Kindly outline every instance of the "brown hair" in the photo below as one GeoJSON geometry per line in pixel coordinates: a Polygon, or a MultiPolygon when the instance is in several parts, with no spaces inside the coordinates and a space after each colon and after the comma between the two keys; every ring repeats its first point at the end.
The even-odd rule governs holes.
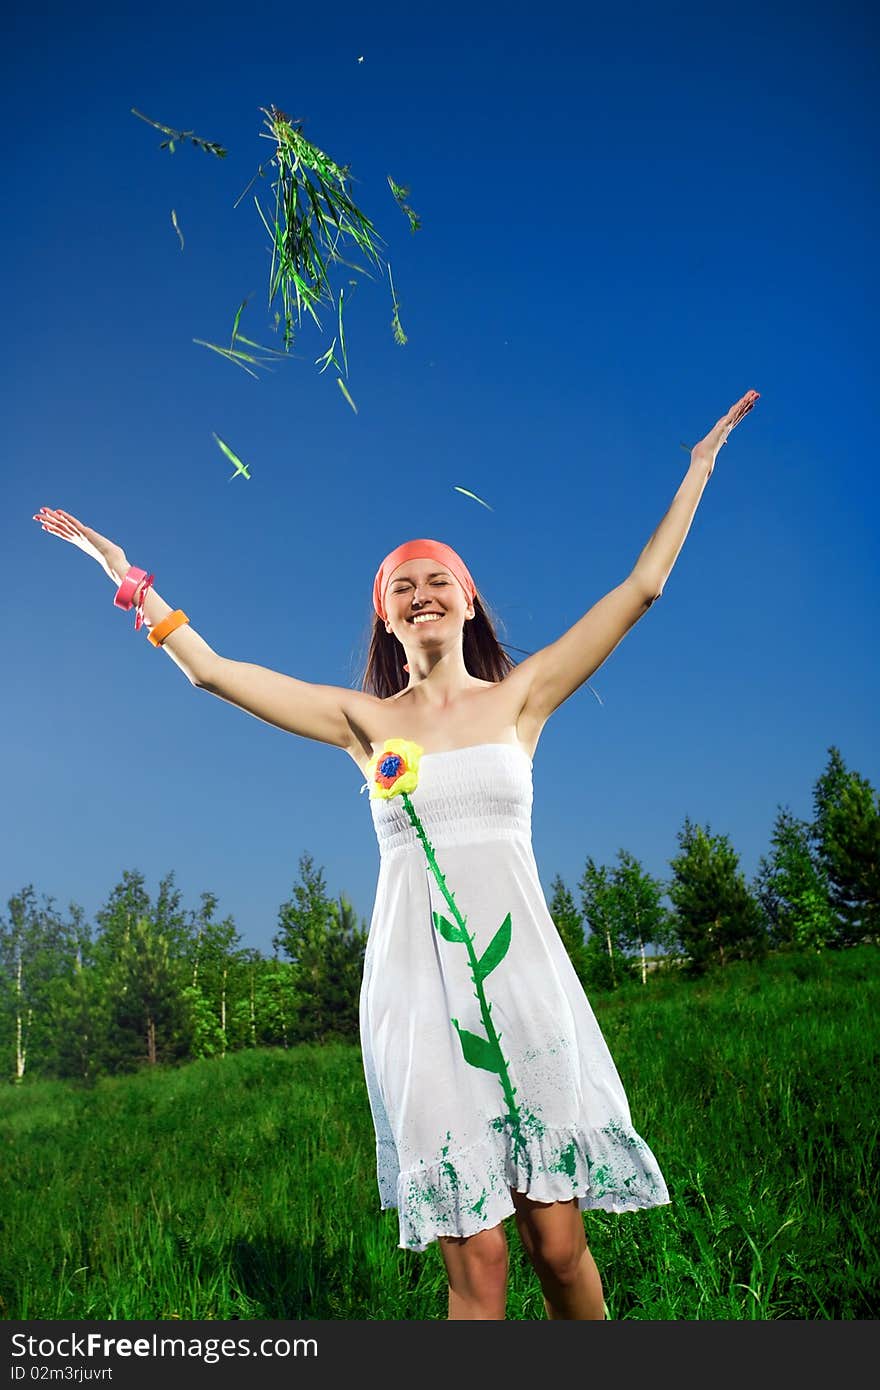
{"type": "MultiPolygon", "coordinates": [[[[463,627],[462,654],[466,671],[477,678],[496,682],[502,680],[517,664],[507,653],[497,637],[492,619],[479,596],[475,595],[471,602],[475,611],[473,619],[465,619],[463,627]]],[[[367,656],[360,689],[382,699],[389,698],[407,686],[407,674],[404,670],[405,650],[395,635],[386,631],[383,619],[374,612],[367,656]]]]}

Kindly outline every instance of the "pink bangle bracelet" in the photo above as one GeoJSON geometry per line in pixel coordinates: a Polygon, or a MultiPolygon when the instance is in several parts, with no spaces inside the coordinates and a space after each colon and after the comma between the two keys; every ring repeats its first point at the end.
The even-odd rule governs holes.
{"type": "Polygon", "coordinates": [[[138,585],[143,579],[147,578],[147,572],[134,566],[130,566],[120,585],[114,598],[114,605],[128,611],[132,607],[134,595],[138,585]]]}
{"type": "Polygon", "coordinates": [[[126,611],[130,610],[134,602],[134,595],[142,581],[146,580],[138,601],[135,620],[135,630],[139,630],[144,622],[144,605],[147,592],[152,585],[155,578],[154,574],[147,575],[146,571],[135,566],[130,566],[120,585],[114,598],[114,605],[126,611]]]}

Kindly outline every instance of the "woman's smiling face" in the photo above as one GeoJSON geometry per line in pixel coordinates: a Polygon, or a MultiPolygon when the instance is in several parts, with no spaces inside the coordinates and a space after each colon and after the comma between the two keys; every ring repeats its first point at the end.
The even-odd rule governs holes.
{"type": "Polygon", "coordinates": [[[460,584],[449,570],[440,565],[435,558],[408,560],[393,571],[385,593],[385,604],[389,626],[405,647],[428,645],[432,647],[451,636],[459,640],[464,621],[473,615],[472,607],[460,584]],[[418,613],[434,615],[415,620],[418,613]]]}

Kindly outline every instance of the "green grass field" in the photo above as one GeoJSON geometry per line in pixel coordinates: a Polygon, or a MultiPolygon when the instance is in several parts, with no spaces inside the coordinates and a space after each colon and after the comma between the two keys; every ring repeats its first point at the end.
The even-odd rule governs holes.
{"type": "MultiPolygon", "coordinates": [[[[445,1319],[446,1277],[437,1243],[422,1254],[397,1248],[397,1213],[379,1211],[372,1127],[358,1048],[342,1044],[244,1052],[179,1068],[101,1080],[91,1091],[53,1080],[6,1086],[0,1093],[2,1247],[0,1251],[0,1315],[5,1319],[445,1319]]],[[[602,1275],[609,1316],[615,1320],[868,1319],[880,1316],[877,1157],[877,1062],[880,1009],[880,952],[864,947],[822,956],[773,957],[759,967],[741,962],[700,983],[661,980],[592,1002],[630,1099],[634,1125],[654,1150],[670,1189],[672,1206],[634,1213],[583,1213],[587,1238],[602,1275]]],[[[509,1319],[543,1319],[541,1291],[510,1217],[505,1224],[510,1248],[509,1319]]]]}

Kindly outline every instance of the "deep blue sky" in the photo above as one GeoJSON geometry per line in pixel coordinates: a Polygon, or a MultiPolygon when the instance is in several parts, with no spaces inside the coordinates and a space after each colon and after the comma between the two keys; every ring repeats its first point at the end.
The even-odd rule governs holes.
{"type": "Polygon", "coordinates": [[[610,864],[622,846],[664,878],[685,816],[730,837],[750,878],[767,848],[778,805],[806,817],[830,745],[879,786],[877,624],[877,44],[867,6],[738,4],[362,7],[343,1],[300,20],[293,5],[45,8],[13,17],[4,80],[5,473],[1,593],[5,656],[1,904],[26,884],[95,915],[125,868],[144,872],[151,894],[171,868],[188,907],[210,888],[249,944],[269,953],[279,905],[291,895],[303,850],[368,921],[379,859],[360,771],[343,752],[283,733],[195,689],[112,602],[114,588],[96,564],[30,519],[41,504],[64,508],[117,541],[218,653],[326,684],[359,685],[377,563],[404,538],[434,535],[461,551],[510,645],[531,651],[553,640],[628,573],[688,468],[685,451],[750,387],[762,396],[723,449],[665,593],[589,683],[549,720],[535,756],[534,848],[546,893],[558,871],[573,889],[588,855],[610,864]],[[394,344],[388,283],[362,281],[346,315],[353,412],[314,360],[331,342],[305,317],[294,359],[256,382],[191,340],[224,341],[241,298],[252,294],[242,331],[271,344],[266,237],[251,199],[232,205],[270,149],[259,109],[272,103],[305,122],[304,133],[355,175],[354,198],[385,236],[408,346],[394,344]],[[223,163],[188,145],[170,156],[130,108],[228,147],[223,163]],[[384,179],[405,183],[424,226],[413,236],[384,179]],[[253,478],[232,480],[212,430],[246,458],[253,478]]]}

